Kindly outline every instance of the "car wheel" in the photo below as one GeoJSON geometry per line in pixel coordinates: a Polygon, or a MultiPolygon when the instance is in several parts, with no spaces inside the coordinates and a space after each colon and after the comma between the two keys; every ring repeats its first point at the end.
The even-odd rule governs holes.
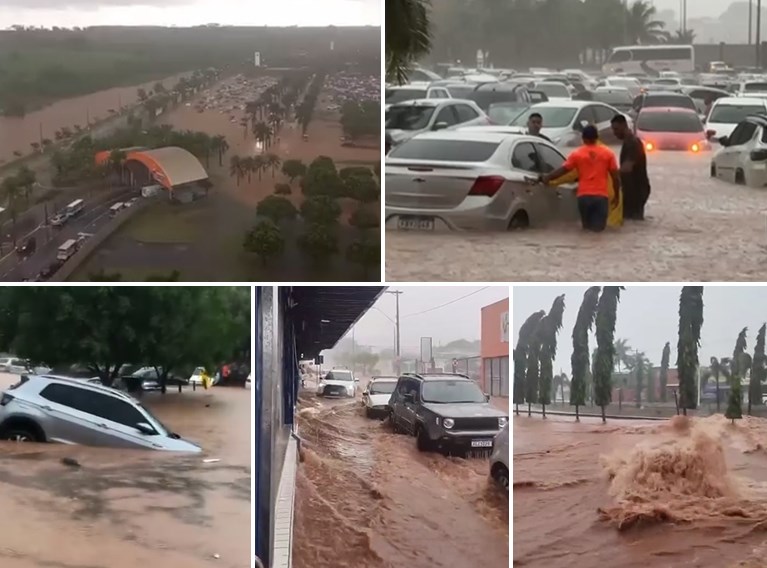
{"type": "Polygon", "coordinates": [[[528,214],[524,211],[518,211],[512,218],[509,223],[508,230],[519,230],[529,228],[530,224],[528,214]]]}
{"type": "Polygon", "coordinates": [[[40,442],[38,434],[31,430],[21,427],[11,427],[3,432],[1,438],[5,440],[20,442],[40,442]]]}
{"type": "Polygon", "coordinates": [[[497,463],[493,469],[492,474],[493,479],[499,484],[499,486],[507,492],[509,491],[509,485],[510,483],[508,470],[503,464],[497,463]]]}
{"type": "Polygon", "coordinates": [[[432,450],[432,444],[424,428],[419,426],[417,429],[416,438],[417,436],[417,449],[422,452],[426,452],[432,450]]]}
{"type": "Polygon", "coordinates": [[[738,184],[745,184],[745,175],[743,170],[739,168],[738,168],[735,173],[735,183],[738,184]]]}
{"type": "Polygon", "coordinates": [[[392,428],[393,433],[398,434],[401,432],[397,424],[394,413],[390,411],[389,414],[389,421],[392,428]]]}

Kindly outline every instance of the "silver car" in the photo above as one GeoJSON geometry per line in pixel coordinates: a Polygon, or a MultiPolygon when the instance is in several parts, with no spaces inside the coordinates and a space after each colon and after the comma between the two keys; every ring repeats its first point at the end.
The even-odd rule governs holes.
{"type": "Polygon", "coordinates": [[[517,133],[495,132],[499,127],[491,127],[422,134],[394,148],[387,157],[385,167],[385,216],[387,225],[404,230],[432,231],[436,228],[492,230],[503,230],[540,226],[554,220],[573,221],[579,219],[574,184],[567,184],[556,187],[532,183],[539,175],[552,172],[564,163],[565,157],[554,145],[538,137],[517,133]]]}
{"type": "Polygon", "coordinates": [[[490,124],[489,118],[473,101],[457,99],[421,99],[393,105],[387,110],[385,127],[387,146],[394,146],[407,140],[420,133],[431,131],[455,129],[460,126],[490,124]]]}
{"type": "Polygon", "coordinates": [[[493,452],[490,459],[490,475],[499,485],[503,489],[508,493],[510,480],[509,465],[509,424],[508,421],[501,431],[496,435],[493,446],[493,452]]]}
{"type": "MultiPolygon", "coordinates": [[[[604,103],[592,101],[578,101],[574,100],[539,103],[532,106],[512,120],[510,126],[526,127],[531,113],[541,114],[543,125],[541,132],[559,146],[573,147],[581,145],[581,134],[584,127],[588,125],[593,125],[597,128],[601,140],[607,145],[620,143],[612,132],[611,121],[617,114],[622,114],[618,109],[604,103]]],[[[630,128],[633,127],[631,120],[627,118],[630,128]]]]}
{"type": "Polygon", "coordinates": [[[50,376],[24,376],[21,380],[2,393],[0,400],[0,439],[20,441],[53,442],[125,448],[135,448],[191,452],[201,452],[200,447],[167,430],[165,426],[135,399],[122,392],[84,380],[50,376]]]}

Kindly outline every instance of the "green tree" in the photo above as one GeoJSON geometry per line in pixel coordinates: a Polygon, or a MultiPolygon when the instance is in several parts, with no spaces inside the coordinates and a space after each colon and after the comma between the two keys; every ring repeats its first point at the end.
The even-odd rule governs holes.
{"type": "Polygon", "coordinates": [[[719,381],[720,375],[724,375],[728,377],[728,383],[729,381],[729,374],[727,370],[729,358],[725,358],[720,360],[715,357],[710,357],[710,371],[716,382],[715,382],[717,406],[716,407],[718,413],[720,410],[720,383],[719,381]]]}
{"type": "Polygon", "coordinates": [[[300,160],[292,159],[290,160],[285,160],[282,165],[282,173],[287,176],[292,184],[295,179],[304,176],[307,169],[305,164],[300,160]]]}
{"type": "Polygon", "coordinates": [[[730,364],[731,368],[730,387],[728,406],[725,413],[725,417],[732,420],[733,425],[735,419],[742,418],[742,379],[744,372],[750,365],[746,365],[747,359],[746,349],[747,345],[746,336],[747,332],[747,328],[743,328],[738,335],[730,364]]]}
{"type": "Polygon", "coordinates": [[[332,256],[338,252],[338,240],[332,227],[322,224],[311,224],[305,233],[298,238],[298,246],[302,251],[312,262],[316,266],[320,266],[328,262],[332,256]]]}
{"type": "Polygon", "coordinates": [[[351,215],[349,222],[351,226],[353,226],[362,231],[378,228],[380,227],[380,207],[374,207],[368,204],[360,204],[351,215]]]}
{"type": "Polygon", "coordinates": [[[679,316],[679,335],[677,353],[677,369],[679,380],[679,407],[683,410],[683,414],[687,415],[687,409],[696,409],[698,392],[696,385],[696,376],[698,369],[698,351],[700,343],[700,335],[703,322],[703,287],[697,286],[684,286],[680,295],[679,316]]]}
{"type": "Polygon", "coordinates": [[[660,392],[660,396],[661,402],[667,402],[668,371],[670,363],[670,342],[666,342],[663,349],[659,374],[660,392]]]}
{"type": "Polygon", "coordinates": [[[603,289],[597,308],[596,321],[597,354],[594,366],[594,395],[595,403],[601,407],[603,423],[606,423],[605,408],[612,401],[612,374],[614,366],[614,335],[617,313],[621,290],[625,289],[621,286],[608,286],[603,289]]]}
{"type": "Polygon", "coordinates": [[[368,281],[370,269],[380,268],[381,256],[381,244],[379,239],[369,236],[364,236],[363,238],[350,244],[347,250],[347,259],[351,262],[358,265],[362,268],[363,276],[363,281],[368,281]]]}
{"type": "Polygon", "coordinates": [[[573,352],[571,356],[572,377],[570,392],[570,405],[574,405],[576,410],[576,421],[579,421],[579,407],[586,404],[587,377],[589,373],[589,334],[594,324],[599,300],[600,287],[594,285],[586,291],[579,309],[572,334],[573,344],[573,352]]]}
{"type": "Polygon", "coordinates": [[[277,183],[275,186],[275,195],[290,195],[292,192],[290,185],[285,183],[277,183]]]}
{"type": "Polygon", "coordinates": [[[275,195],[270,195],[259,202],[256,209],[258,215],[271,220],[276,224],[280,224],[284,220],[294,219],[298,213],[298,211],[291,201],[286,198],[275,195]]]}
{"type": "Polygon", "coordinates": [[[264,160],[265,168],[271,168],[273,178],[275,177],[275,173],[276,169],[280,166],[281,162],[281,158],[275,154],[271,153],[266,155],[264,160]]]}
{"type": "Polygon", "coordinates": [[[551,404],[551,393],[553,381],[553,361],[556,356],[557,344],[557,336],[562,326],[562,322],[565,306],[565,296],[561,295],[555,298],[547,315],[543,318],[539,327],[540,335],[540,379],[539,400],[542,405],[542,414],[545,419],[546,404],[551,404]]]}
{"type": "Polygon", "coordinates": [[[331,225],[336,224],[341,214],[341,207],[335,199],[325,195],[318,195],[309,198],[304,201],[301,206],[301,215],[307,222],[316,224],[331,225]]]}
{"type": "Polygon", "coordinates": [[[615,342],[614,348],[615,354],[615,361],[617,365],[617,369],[619,373],[622,372],[622,367],[628,367],[628,364],[632,359],[631,349],[626,339],[619,338],[615,342]]]}
{"type": "Polygon", "coordinates": [[[431,34],[428,5],[427,0],[388,0],[386,4],[385,20],[387,24],[385,30],[386,78],[401,84],[407,82],[407,74],[414,63],[421,57],[427,54],[431,48],[431,34]]]}
{"type": "Polygon", "coordinates": [[[734,376],[731,379],[730,389],[727,408],[725,412],[725,417],[731,420],[733,425],[735,420],[742,418],[742,404],[741,381],[739,377],[734,376]]]}
{"type": "Polygon", "coordinates": [[[641,408],[642,392],[644,388],[647,371],[646,364],[646,358],[644,353],[638,352],[635,355],[634,371],[635,375],[636,394],[635,398],[636,408],[641,408]]]}
{"type": "Polygon", "coordinates": [[[267,266],[268,260],[283,252],[285,243],[284,238],[279,227],[271,219],[266,219],[261,221],[250,231],[246,234],[243,246],[246,251],[254,253],[260,257],[263,266],[267,266]]]}
{"type": "Polygon", "coordinates": [[[757,337],[752,364],[749,387],[748,414],[751,414],[751,409],[752,405],[762,405],[762,383],[767,377],[767,369],[765,366],[765,334],[767,330],[767,325],[763,324],[759,330],[757,337]]]}
{"type": "Polygon", "coordinates": [[[535,330],[539,324],[541,319],[546,315],[545,311],[538,311],[527,318],[520,328],[517,343],[513,353],[514,369],[513,400],[517,417],[519,414],[519,405],[525,403],[526,399],[526,380],[527,356],[531,340],[535,330]]]}
{"type": "Polygon", "coordinates": [[[539,403],[540,385],[540,358],[542,335],[542,324],[545,314],[544,315],[533,330],[531,330],[530,339],[528,344],[527,361],[527,365],[525,379],[525,398],[528,405],[528,416],[531,416],[532,412],[531,405],[539,403]]]}
{"type": "Polygon", "coordinates": [[[647,399],[648,403],[655,403],[656,401],[655,371],[652,364],[649,360],[645,360],[645,364],[647,371],[647,399]]]}
{"type": "Polygon", "coordinates": [[[657,12],[656,8],[647,0],[636,0],[628,10],[626,24],[628,35],[629,45],[652,44],[660,43],[668,38],[668,33],[664,29],[665,25],[662,21],[655,19],[657,12]]]}
{"type": "Polygon", "coordinates": [[[344,181],[344,189],[343,194],[347,197],[366,203],[377,202],[380,196],[380,192],[377,181],[371,176],[363,176],[356,174],[347,177],[344,181]]]}

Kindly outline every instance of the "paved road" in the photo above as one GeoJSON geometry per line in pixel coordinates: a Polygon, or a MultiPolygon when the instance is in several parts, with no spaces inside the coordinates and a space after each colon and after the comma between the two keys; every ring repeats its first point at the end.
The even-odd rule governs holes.
{"type": "Polygon", "coordinates": [[[116,190],[98,198],[94,198],[90,200],[91,205],[77,217],[71,220],[62,228],[55,228],[42,224],[42,218],[39,225],[21,238],[17,239],[19,243],[33,236],[37,239],[37,251],[30,257],[22,260],[13,252],[6,254],[0,261],[0,281],[16,282],[34,278],[38,273],[55,261],[58,247],[68,239],[77,238],[78,233],[95,234],[111,220],[109,208],[115,203],[141,195],[138,190],[116,190]]]}

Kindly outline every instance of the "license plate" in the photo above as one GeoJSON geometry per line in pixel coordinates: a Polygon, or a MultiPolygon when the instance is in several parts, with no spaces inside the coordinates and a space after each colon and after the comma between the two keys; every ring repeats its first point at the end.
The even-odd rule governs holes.
{"type": "Polygon", "coordinates": [[[494,441],[490,440],[472,440],[471,445],[471,447],[492,447],[494,441]]]}
{"type": "Polygon", "coordinates": [[[403,230],[428,231],[433,231],[435,226],[433,217],[409,216],[400,216],[398,219],[398,229],[403,230]]]}

